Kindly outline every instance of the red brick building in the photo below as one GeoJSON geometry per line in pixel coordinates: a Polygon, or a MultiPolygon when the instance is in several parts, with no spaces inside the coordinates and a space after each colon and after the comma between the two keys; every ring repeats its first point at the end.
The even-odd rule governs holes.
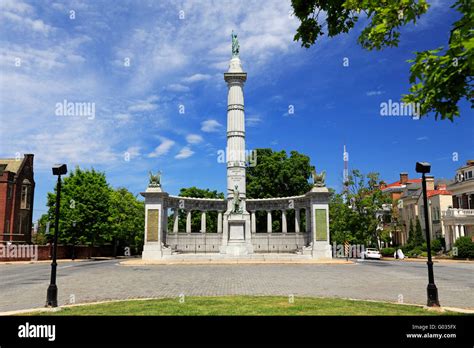
{"type": "Polygon", "coordinates": [[[34,191],[35,185],[33,167],[33,154],[25,154],[23,159],[0,159],[0,243],[9,241],[14,242],[22,242],[31,243],[31,238],[33,207],[34,191]]]}

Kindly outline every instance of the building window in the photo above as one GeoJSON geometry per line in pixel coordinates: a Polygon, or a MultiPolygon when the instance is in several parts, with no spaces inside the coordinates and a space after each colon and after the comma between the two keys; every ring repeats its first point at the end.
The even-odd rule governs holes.
{"type": "Polygon", "coordinates": [[[7,234],[9,234],[10,230],[10,220],[7,219],[5,225],[5,229],[4,233],[7,234]]]}
{"type": "Polygon", "coordinates": [[[21,192],[21,204],[20,208],[23,209],[30,209],[29,185],[22,185],[21,192]]]}
{"type": "Polygon", "coordinates": [[[7,199],[11,199],[12,198],[13,186],[9,184],[8,187],[7,195],[7,199]]]}

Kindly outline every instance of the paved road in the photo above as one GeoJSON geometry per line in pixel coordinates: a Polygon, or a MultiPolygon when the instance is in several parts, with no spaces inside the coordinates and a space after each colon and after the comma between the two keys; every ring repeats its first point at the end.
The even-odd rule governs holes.
{"type": "MultiPolygon", "coordinates": [[[[339,297],[349,298],[383,300],[396,302],[401,294],[405,303],[425,304],[427,277],[426,263],[420,262],[374,261],[361,261],[355,264],[280,264],[230,265],[180,265],[120,266],[117,260],[65,262],[58,265],[59,304],[67,304],[73,296],[76,303],[112,299],[160,297],[177,297],[181,294],[210,296],[217,295],[281,295],[339,297]]],[[[45,263],[35,264],[0,264],[0,312],[44,306],[49,279],[50,265],[45,263]]],[[[435,263],[435,278],[439,291],[440,301],[443,306],[474,308],[474,264],[462,263],[435,263]]]]}

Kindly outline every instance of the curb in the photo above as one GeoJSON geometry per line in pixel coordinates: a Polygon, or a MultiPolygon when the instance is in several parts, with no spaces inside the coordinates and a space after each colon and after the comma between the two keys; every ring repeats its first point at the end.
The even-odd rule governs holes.
{"type": "Polygon", "coordinates": [[[204,264],[223,265],[227,265],[236,264],[240,265],[265,264],[349,264],[353,265],[356,262],[341,260],[342,261],[326,260],[287,260],[247,260],[243,259],[237,260],[227,260],[205,259],[201,260],[197,259],[192,259],[188,260],[182,259],[173,260],[166,260],[130,260],[119,262],[119,266],[140,266],[163,265],[200,265],[204,264]]]}

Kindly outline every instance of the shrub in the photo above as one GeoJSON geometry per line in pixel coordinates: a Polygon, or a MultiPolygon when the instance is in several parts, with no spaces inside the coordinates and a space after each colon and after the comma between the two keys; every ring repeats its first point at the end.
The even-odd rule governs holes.
{"type": "Polygon", "coordinates": [[[457,239],[454,245],[457,249],[457,253],[458,254],[453,257],[462,258],[474,258],[474,242],[472,242],[471,237],[464,236],[466,237],[461,237],[457,239]]]}
{"type": "Polygon", "coordinates": [[[429,254],[425,251],[424,250],[421,254],[422,257],[427,257],[428,255],[429,254]]]}
{"type": "Polygon", "coordinates": [[[431,248],[433,252],[438,252],[442,250],[442,243],[440,239],[436,239],[436,240],[431,241],[431,248]]]}
{"type": "Polygon", "coordinates": [[[420,256],[423,252],[423,250],[419,247],[415,247],[415,248],[411,250],[406,253],[406,256],[411,257],[415,257],[420,256]]]}
{"type": "Polygon", "coordinates": [[[381,251],[382,256],[392,256],[392,258],[394,254],[396,250],[396,249],[391,247],[386,247],[388,248],[382,248],[381,251]]]}
{"type": "Polygon", "coordinates": [[[421,246],[421,250],[423,251],[427,251],[427,243],[425,242],[423,242],[421,246]]]}

